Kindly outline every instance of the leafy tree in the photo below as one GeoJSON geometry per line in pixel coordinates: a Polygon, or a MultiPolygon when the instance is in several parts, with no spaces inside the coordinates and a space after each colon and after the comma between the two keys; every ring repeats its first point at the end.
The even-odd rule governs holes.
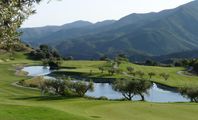
{"type": "Polygon", "coordinates": [[[132,72],[131,75],[133,75],[135,77],[136,76],[136,72],[132,72]]]}
{"type": "Polygon", "coordinates": [[[36,3],[38,3],[42,0],[1,0],[0,3],[0,43],[2,47],[3,45],[3,49],[5,49],[10,52],[13,51],[14,47],[20,44],[19,35],[20,37],[20,32],[17,31],[20,27],[24,20],[30,16],[30,15],[35,13],[35,11],[36,10],[32,9],[36,3]]]}
{"type": "Polygon", "coordinates": [[[100,59],[102,61],[107,61],[109,58],[105,55],[103,56],[101,56],[100,59]]]}
{"type": "Polygon", "coordinates": [[[114,68],[116,73],[118,74],[122,74],[123,72],[123,70],[119,68],[114,68]]]}
{"type": "Polygon", "coordinates": [[[72,56],[68,56],[70,57],[65,57],[62,59],[67,60],[74,60],[74,57],[72,56]]]}
{"type": "Polygon", "coordinates": [[[152,66],[157,66],[159,64],[157,62],[150,60],[146,60],[145,65],[152,66]]]}
{"type": "Polygon", "coordinates": [[[109,68],[108,71],[108,72],[110,75],[114,75],[116,73],[116,69],[112,67],[113,68],[109,68]]]}
{"type": "Polygon", "coordinates": [[[105,69],[105,67],[101,66],[100,66],[97,68],[101,71],[102,75],[105,69]]]}
{"type": "Polygon", "coordinates": [[[127,70],[130,74],[131,73],[134,71],[134,68],[130,66],[128,68],[127,66],[127,70]]]}
{"type": "Polygon", "coordinates": [[[149,72],[148,74],[150,79],[157,74],[153,72],[149,72]]]}
{"type": "Polygon", "coordinates": [[[182,96],[183,94],[183,96],[188,98],[192,101],[190,102],[198,102],[198,88],[192,87],[183,87],[185,88],[180,88],[180,92],[182,96]]]}
{"type": "Polygon", "coordinates": [[[140,95],[142,99],[142,101],[146,100],[144,98],[144,93],[148,94],[148,88],[149,90],[152,85],[151,82],[143,80],[137,79],[123,79],[121,80],[116,80],[114,84],[113,85],[113,89],[119,92],[121,92],[124,97],[128,100],[132,100],[132,98],[136,95],[140,95]]]}
{"type": "Polygon", "coordinates": [[[115,59],[116,60],[114,60],[118,67],[120,66],[120,63],[121,65],[124,61],[128,61],[128,60],[125,54],[118,54],[115,59]]]}
{"type": "Polygon", "coordinates": [[[171,76],[169,74],[165,73],[161,73],[160,76],[164,78],[165,80],[169,80],[167,79],[171,76]]]}
{"type": "Polygon", "coordinates": [[[50,58],[49,60],[48,58],[48,64],[51,70],[59,69],[61,64],[61,61],[58,59],[54,58],[50,58]]]}
{"type": "Polygon", "coordinates": [[[136,74],[139,75],[140,78],[144,78],[142,77],[146,74],[142,71],[136,71],[136,74]]]}
{"type": "Polygon", "coordinates": [[[43,51],[48,52],[50,49],[48,45],[45,45],[43,44],[39,46],[40,50],[43,51]]]}
{"type": "Polygon", "coordinates": [[[197,74],[198,72],[198,60],[196,60],[193,65],[193,69],[197,74]]]}
{"type": "Polygon", "coordinates": [[[79,96],[83,97],[88,90],[89,90],[93,91],[94,89],[94,87],[93,82],[85,83],[87,82],[78,81],[80,82],[77,82],[73,83],[73,87],[72,87],[79,96]]]}
{"type": "Polygon", "coordinates": [[[66,86],[65,85],[65,81],[61,79],[55,79],[57,80],[51,79],[53,80],[49,80],[45,81],[45,84],[49,92],[52,92],[57,95],[61,95],[61,96],[65,95],[65,90],[66,86]]]}

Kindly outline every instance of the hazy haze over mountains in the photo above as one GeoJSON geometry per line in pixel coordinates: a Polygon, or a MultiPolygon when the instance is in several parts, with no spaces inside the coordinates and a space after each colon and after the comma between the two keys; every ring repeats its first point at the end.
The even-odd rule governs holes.
{"type": "Polygon", "coordinates": [[[49,26],[37,28],[26,28],[21,30],[24,32],[22,39],[23,41],[34,46],[38,46],[40,44],[48,44],[56,48],[62,55],[67,56],[72,56],[78,59],[85,59],[98,58],[103,55],[113,56],[118,53],[125,53],[130,57],[151,56],[156,56],[165,55],[178,52],[194,50],[198,49],[198,1],[193,1],[193,2],[186,4],[174,9],[162,11],[158,13],[136,14],[132,14],[124,17],[117,21],[111,20],[100,22],[95,24],[85,21],[78,21],[60,26],[49,26]]]}

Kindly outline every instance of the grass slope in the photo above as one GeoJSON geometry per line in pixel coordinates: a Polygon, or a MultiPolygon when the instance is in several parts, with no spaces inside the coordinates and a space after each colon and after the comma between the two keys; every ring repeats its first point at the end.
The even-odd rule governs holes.
{"type": "MultiPolygon", "coordinates": [[[[24,79],[28,78],[24,77],[15,76],[15,70],[13,66],[17,64],[25,64],[23,63],[32,64],[39,64],[36,62],[24,59],[19,58],[23,58],[21,53],[21,57],[17,58],[13,61],[4,62],[0,63],[0,120],[55,120],[53,119],[60,120],[144,120],[142,119],[151,120],[196,120],[198,116],[197,112],[198,110],[198,104],[188,103],[152,103],[142,102],[120,101],[107,101],[89,100],[82,98],[68,98],[44,97],[40,97],[40,92],[12,86],[11,83],[24,79]]],[[[75,65],[76,64],[80,65],[80,64],[73,61],[75,65]]],[[[62,64],[65,66],[70,62],[62,64]]],[[[95,66],[95,62],[91,63],[95,66]]],[[[93,67],[90,63],[89,65],[93,67]]],[[[81,64],[82,65],[86,64],[81,64]]]]}
{"type": "MultiPolygon", "coordinates": [[[[120,65],[120,67],[123,71],[127,72],[127,67],[130,66],[134,68],[136,72],[137,71],[143,71],[145,74],[144,78],[147,79],[149,79],[148,73],[151,72],[155,72],[157,75],[153,77],[152,76],[152,81],[153,81],[170,86],[174,87],[191,86],[198,86],[198,76],[194,76],[188,77],[190,76],[184,76],[177,73],[178,71],[182,71],[186,69],[185,68],[179,67],[166,67],[148,66],[138,65],[130,63],[124,63],[120,65]],[[167,73],[171,76],[170,77],[166,82],[159,74],[161,73],[167,73]]],[[[122,74],[116,74],[112,76],[110,76],[107,72],[107,71],[102,74],[101,75],[101,71],[98,70],[98,67],[104,64],[106,62],[102,61],[67,61],[63,62],[62,66],[67,68],[68,67],[74,67],[77,69],[62,69],[58,72],[67,73],[76,73],[91,77],[111,78],[120,78],[125,76],[122,74]],[[90,71],[92,70],[92,75],[90,75],[90,71]]]]}

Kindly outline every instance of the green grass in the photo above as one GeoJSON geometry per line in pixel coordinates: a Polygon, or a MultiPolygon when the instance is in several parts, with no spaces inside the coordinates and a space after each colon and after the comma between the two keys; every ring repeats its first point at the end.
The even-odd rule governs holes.
{"type": "Polygon", "coordinates": [[[71,114],[66,113],[62,111],[57,110],[49,108],[41,107],[37,107],[17,105],[0,105],[0,119],[3,120],[68,120],[66,119],[71,120],[86,120],[88,119],[81,117],[83,116],[78,116],[71,114]]]}
{"type": "MultiPolygon", "coordinates": [[[[148,66],[138,65],[130,63],[124,63],[120,65],[120,67],[123,71],[127,72],[127,69],[125,69],[129,66],[133,67],[135,70],[136,71],[143,71],[145,74],[144,78],[147,79],[149,79],[148,73],[151,72],[155,72],[157,75],[152,78],[152,82],[153,81],[166,85],[174,87],[193,86],[198,86],[198,76],[193,76],[189,77],[187,76],[183,76],[176,73],[179,71],[181,71],[185,69],[181,67],[166,67],[148,66]],[[159,75],[161,73],[167,73],[171,76],[170,77],[167,81],[165,80],[159,75]]],[[[102,61],[66,61],[61,65],[64,67],[76,67],[76,69],[61,69],[60,72],[71,73],[76,73],[91,77],[111,78],[121,78],[126,76],[122,74],[116,74],[112,76],[110,75],[106,72],[103,73],[105,74],[101,74],[101,71],[98,70],[98,66],[102,65],[106,62],[102,61]],[[92,75],[90,75],[90,70],[92,70],[92,75]]]]}
{"type": "MultiPolygon", "coordinates": [[[[19,58],[14,61],[0,63],[0,120],[197,120],[198,116],[197,112],[198,110],[198,104],[190,103],[151,103],[143,102],[121,101],[108,101],[90,100],[83,98],[66,98],[50,97],[40,98],[40,92],[23,88],[14,87],[11,84],[18,81],[23,79],[27,79],[27,77],[23,77],[15,76],[15,71],[14,66],[17,64],[37,64],[40,62],[37,62],[25,59],[24,60],[23,55],[21,55],[22,58],[19,58]]],[[[86,68],[88,72],[90,68],[96,68],[96,66],[102,62],[80,61],[73,61],[69,62],[67,61],[62,65],[74,67],[74,64],[80,68],[86,68]]],[[[149,67],[141,68],[144,66],[136,66],[132,64],[136,69],[142,69],[145,71],[149,71],[149,67]]],[[[166,68],[173,73],[183,68],[166,68]]],[[[161,69],[163,72],[163,68],[157,68],[155,69],[161,69]]],[[[123,69],[125,68],[123,63],[123,69]]],[[[195,83],[196,81],[191,80],[195,83]]]]}

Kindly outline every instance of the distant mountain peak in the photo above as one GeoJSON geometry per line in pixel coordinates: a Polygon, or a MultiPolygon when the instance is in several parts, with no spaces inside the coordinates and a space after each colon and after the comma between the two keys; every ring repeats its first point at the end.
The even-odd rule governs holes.
{"type": "Polygon", "coordinates": [[[74,21],[76,22],[69,23],[62,25],[62,27],[71,28],[76,28],[83,27],[91,25],[93,25],[93,23],[86,21],[80,20],[78,21],[74,21]]]}
{"type": "Polygon", "coordinates": [[[136,56],[137,57],[165,55],[167,54],[198,49],[198,0],[196,0],[191,2],[173,9],[165,10],[159,12],[141,13],[134,13],[124,17],[117,21],[111,20],[103,21],[95,23],[94,24],[90,22],[81,20],[66,24],[62,26],[54,27],[41,28],[31,29],[25,29],[23,37],[24,42],[29,43],[32,45],[47,44],[51,45],[57,49],[62,55],[67,56],[73,56],[74,58],[85,59],[97,58],[102,55],[113,56],[118,53],[125,53],[131,58],[136,56]]]}

